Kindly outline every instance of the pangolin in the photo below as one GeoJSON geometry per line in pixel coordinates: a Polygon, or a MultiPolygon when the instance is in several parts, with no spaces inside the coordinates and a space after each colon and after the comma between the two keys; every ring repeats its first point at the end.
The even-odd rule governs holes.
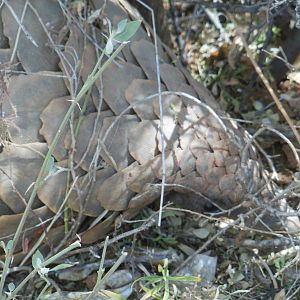
{"type": "MultiPolygon", "coordinates": [[[[299,221],[296,215],[288,217],[283,212],[293,212],[284,200],[270,202],[273,196],[279,193],[278,187],[271,181],[261,162],[257,151],[245,130],[227,116],[204,86],[194,81],[175,59],[171,51],[158,40],[155,48],[151,27],[142,25],[131,40],[108,66],[92,88],[78,105],[52,154],[50,166],[33,204],[22,235],[23,244],[19,242],[15,251],[22,251],[22,246],[32,244],[47,227],[54,215],[68,209],[70,222],[78,216],[85,226],[81,227],[82,243],[92,243],[103,237],[111,228],[117,215],[131,216],[158,198],[161,191],[161,182],[164,175],[166,184],[166,197],[185,208],[203,211],[209,204],[224,210],[240,205],[239,210],[233,210],[233,215],[257,208],[256,216],[262,213],[260,220],[275,229],[278,224],[291,231],[299,230],[299,221]],[[165,154],[165,174],[162,167],[162,153],[165,154]],[[282,212],[281,218],[276,217],[277,211],[282,212]]],[[[0,155],[0,239],[7,241],[11,238],[17,227],[46,153],[70,105],[91,73],[103,50],[108,33],[109,23],[116,27],[123,19],[134,20],[141,17],[125,0],[92,0],[89,8],[91,13],[85,20],[75,17],[77,7],[64,7],[55,0],[32,0],[23,15],[25,1],[11,0],[1,10],[0,58],[7,77],[2,93],[3,134],[9,137],[9,142],[2,141],[4,146],[0,155]],[[23,27],[18,26],[23,17],[23,27]]],[[[63,214],[47,234],[47,242],[57,243],[64,238],[63,214]]]]}

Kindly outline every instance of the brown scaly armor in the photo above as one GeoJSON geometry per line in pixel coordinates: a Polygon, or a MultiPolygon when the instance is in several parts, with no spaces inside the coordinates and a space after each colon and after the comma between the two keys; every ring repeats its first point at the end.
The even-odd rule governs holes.
{"type": "MultiPolygon", "coordinates": [[[[171,52],[158,41],[159,66],[164,117],[161,123],[160,116],[155,48],[149,27],[141,26],[132,40],[106,69],[72,116],[67,129],[63,133],[53,153],[54,165],[39,189],[23,234],[23,241],[33,242],[60,208],[69,188],[73,188],[66,205],[72,212],[73,218],[80,216],[80,224],[85,221],[90,224],[103,213],[104,219],[83,231],[81,235],[83,243],[91,243],[100,239],[110,230],[115,219],[121,212],[126,216],[132,216],[159,197],[162,177],[162,155],[161,128],[162,122],[165,143],[166,189],[170,199],[181,203],[183,207],[203,211],[209,202],[224,210],[243,204],[234,214],[261,206],[256,215],[267,208],[261,219],[274,229],[284,227],[292,231],[299,229],[299,221],[297,216],[276,218],[275,211],[292,212],[284,200],[268,203],[279,190],[272,181],[268,182],[268,175],[246,133],[236,122],[229,119],[206,89],[190,77],[185,69],[175,62],[171,52]]],[[[0,239],[8,240],[16,230],[45,155],[72,101],[91,72],[105,44],[105,39],[102,34],[107,17],[115,27],[121,19],[136,19],[138,14],[126,1],[110,1],[94,0],[91,7],[99,12],[98,18],[91,22],[80,22],[72,17],[72,12],[63,11],[56,1],[46,0],[33,0],[24,17],[24,29],[20,29],[12,10],[20,20],[24,5],[23,1],[9,0],[9,6],[4,5],[1,13],[2,23],[0,58],[3,64],[10,61],[11,72],[3,98],[3,110],[6,116],[13,115],[12,121],[1,120],[8,126],[10,143],[6,143],[0,158],[0,239]],[[4,49],[7,38],[10,48],[4,49]],[[24,70],[27,75],[17,73],[24,70]]],[[[59,243],[65,234],[62,217],[47,234],[47,242],[59,243]]],[[[15,251],[22,251],[21,241],[15,251]]],[[[246,221],[252,224],[254,217],[246,221]]]]}

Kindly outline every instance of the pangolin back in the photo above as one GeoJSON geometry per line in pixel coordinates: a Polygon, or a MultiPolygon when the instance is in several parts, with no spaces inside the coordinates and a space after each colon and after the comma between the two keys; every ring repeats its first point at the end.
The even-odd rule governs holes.
{"type": "MultiPolygon", "coordinates": [[[[209,203],[225,210],[244,203],[238,212],[245,212],[250,200],[251,208],[260,206],[249,196],[255,194],[263,209],[278,189],[274,183],[270,182],[254,146],[249,143],[249,135],[234,121],[229,119],[206,89],[190,77],[185,69],[175,62],[173,54],[158,40],[159,67],[156,63],[156,52],[150,28],[142,26],[132,40],[105,70],[91,91],[79,105],[53,153],[53,163],[36,198],[23,237],[32,243],[42,231],[41,221],[50,220],[60,208],[69,188],[74,187],[68,198],[67,206],[84,220],[88,217],[96,218],[106,210],[111,211],[102,222],[82,233],[82,242],[87,243],[95,242],[110,230],[114,220],[120,212],[131,216],[159,197],[162,177],[162,152],[164,139],[166,191],[185,208],[203,211],[209,203]],[[163,112],[162,121],[160,115],[159,83],[162,92],[161,97],[163,112]],[[159,70],[160,82],[157,75],[159,70]]],[[[17,58],[19,64],[14,70],[24,69],[27,75],[14,75],[9,78],[6,97],[3,101],[3,109],[6,114],[15,114],[17,118],[8,126],[11,144],[6,144],[0,156],[0,238],[8,240],[15,231],[46,153],[72,101],[95,66],[103,45],[103,26],[108,18],[115,27],[121,19],[138,19],[138,13],[124,0],[94,0],[92,8],[101,10],[93,25],[87,22],[84,26],[68,12],[69,20],[68,25],[61,9],[56,1],[37,0],[31,1],[33,9],[26,14],[23,24],[30,34],[21,33],[17,47],[17,58]]],[[[3,31],[2,35],[8,37],[10,49],[14,47],[19,26],[12,16],[9,6],[3,6],[2,11],[3,31]]],[[[57,226],[48,233],[47,241],[59,242],[65,233],[59,221],[57,226]]],[[[10,0],[9,5],[20,18],[24,4],[16,0],[10,0]]],[[[288,210],[283,201],[272,204],[273,209],[288,210]]],[[[0,49],[0,58],[11,57],[12,50],[0,49]]],[[[296,221],[288,228],[298,229],[298,218],[290,218],[286,224],[296,221]]],[[[266,216],[272,219],[272,215],[268,210],[266,216]]],[[[21,243],[16,250],[21,250],[21,243]]]]}

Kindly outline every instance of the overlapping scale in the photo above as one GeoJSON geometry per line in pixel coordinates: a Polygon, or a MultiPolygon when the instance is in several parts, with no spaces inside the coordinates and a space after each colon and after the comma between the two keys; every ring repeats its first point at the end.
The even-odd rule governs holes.
{"type": "MultiPolygon", "coordinates": [[[[180,65],[171,63],[173,55],[159,43],[159,66],[162,92],[177,92],[162,95],[163,120],[160,120],[160,105],[158,97],[148,97],[157,93],[158,89],[155,49],[151,38],[142,26],[132,41],[102,74],[89,94],[79,104],[53,153],[54,164],[38,193],[32,212],[44,219],[57,213],[70,186],[74,183],[67,205],[74,215],[79,214],[88,220],[111,211],[101,222],[81,233],[83,242],[91,243],[104,236],[110,229],[119,212],[132,216],[159,196],[162,177],[162,136],[164,140],[166,160],[166,182],[175,186],[165,189],[187,208],[204,209],[208,197],[217,207],[230,208],[244,200],[248,193],[255,193],[265,184],[267,175],[258,159],[255,149],[250,147],[246,154],[246,170],[241,167],[241,152],[249,140],[244,131],[233,121],[217,119],[206,106],[212,107],[219,116],[224,116],[217,103],[205,88],[194,81],[180,65]]],[[[0,238],[4,237],[1,229],[7,219],[11,227],[5,231],[5,235],[13,233],[26,203],[17,195],[16,190],[20,191],[26,201],[48,148],[73,99],[71,93],[76,93],[87,79],[98,59],[102,44],[99,28],[95,28],[97,41],[86,38],[75,22],[69,28],[60,62],[57,54],[50,46],[49,39],[31,10],[23,23],[41,47],[34,48],[33,42],[21,33],[17,52],[19,61],[25,70],[34,74],[13,76],[9,82],[7,98],[3,105],[7,113],[21,113],[9,128],[11,141],[16,144],[7,145],[0,155],[0,167],[10,176],[0,173],[0,238]],[[71,82],[66,79],[74,71],[71,82]]],[[[45,23],[58,32],[64,26],[64,18],[54,1],[44,1],[31,1],[45,23]]],[[[106,16],[115,24],[122,19],[134,16],[134,11],[129,12],[118,0],[93,0],[94,9],[101,9],[101,17],[106,16]]],[[[16,23],[10,14],[9,8],[5,6],[2,12],[4,31],[9,40],[10,51],[15,46],[16,23]]],[[[10,4],[20,18],[23,7],[20,1],[10,0],[10,4]]],[[[277,187],[271,182],[261,194],[265,195],[277,187]]],[[[291,230],[299,228],[299,220],[294,217],[292,226],[291,230]]],[[[90,24],[86,24],[86,31],[92,35],[93,29],[90,24]]],[[[40,224],[34,217],[28,226],[40,224]]]]}

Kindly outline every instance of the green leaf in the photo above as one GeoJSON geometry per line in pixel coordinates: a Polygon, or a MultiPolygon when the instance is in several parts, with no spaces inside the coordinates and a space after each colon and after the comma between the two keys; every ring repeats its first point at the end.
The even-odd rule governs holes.
{"type": "Polygon", "coordinates": [[[169,300],[170,298],[170,292],[168,283],[165,284],[165,289],[163,297],[163,300],[169,300]]]}
{"type": "Polygon", "coordinates": [[[5,242],[3,241],[0,242],[0,247],[4,249],[6,255],[7,253],[8,255],[9,250],[11,250],[13,246],[13,240],[9,240],[5,246],[5,242]]]}
{"type": "Polygon", "coordinates": [[[105,53],[108,55],[110,55],[113,51],[114,46],[113,45],[112,40],[109,38],[106,45],[105,49],[105,53]]]}
{"type": "Polygon", "coordinates": [[[175,237],[167,236],[166,237],[162,237],[161,240],[158,240],[159,243],[163,245],[164,243],[168,245],[169,246],[173,246],[178,244],[178,243],[175,237]]]}
{"type": "Polygon", "coordinates": [[[143,285],[141,285],[141,287],[146,293],[141,299],[141,300],[152,299],[162,299],[159,294],[159,292],[163,289],[164,285],[165,284],[160,284],[150,289],[143,285]]]}
{"type": "Polygon", "coordinates": [[[138,282],[139,281],[144,281],[152,283],[157,283],[163,280],[162,276],[154,275],[150,276],[144,276],[139,278],[134,281],[134,283],[138,282]]]}
{"type": "Polygon", "coordinates": [[[51,156],[47,162],[46,169],[46,170],[48,173],[46,179],[45,177],[45,181],[47,179],[57,171],[57,167],[55,165],[55,160],[53,156],[51,156]]]}
{"type": "Polygon", "coordinates": [[[168,277],[169,282],[170,281],[187,282],[201,282],[201,278],[196,276],[172,276],[168,277]]]}
{"type": "Polygon", "coordinates": [[[40,251],[38,249],[33,256],[32,259],[32,264],[33,268],[37,269],[38,267],[39,269],[44,261],[44,258],[40,251]]]}
{"type": "Polygon", "coordinates": [[[13,292],[15,289],[15,284],[11,282],[11,283],[8,284],[8,288],[9,292],[13,292]]]}
{"type": "Polygon", "coordinates": [[[7,251],[8,250],[11,250],[13,246],[13,240],[9,240],[6,246],[7,251]]]}
{"type": "Polygon", "coordinates": [[[52,169],[54,165],[55,161],[53,156],[51,156],[48,161],[47,164],[47,171],[49,171],[49,173],[52,169]]]}
{"type": "Polygon", "coordinates": [[[117,26],[116,34],[124,33],[122,32],[125,30],[127,23],[127,19],[124,19],[120,21],[117,26]]]}
{"type": "Polygon", "coordinates": [[[121,43],[124,42],[129,41],[129,40],[137,31],[141,23],[140,19],[135,21],[132,21],[127,23],[122,33],[114,35],[114,39],[117,41],[121,43]]]}
{"type": "Polygon", "coordinates": [[[108,290],[102,290],[101,292],[107,296],[111,298],[109,299],[118,300],[126,300],[127,298],[121,295],[108,290]]]}
{"type": "Polygon", "coordinates": [[[56,271],[65,269],[74,266],[71,264],[62,264],[58,265],[51,269],[50,271],[56,271]]]}
{"type": "Polygon", "coordinates": [[[47,161],[45,170],[46,172],[45,176],[44,181],[48,180],[51,176],[55,175],[58,170],[57,166],[55,164],[55,160],[53,156],[50,156],[48,160],[47,161]]]}

